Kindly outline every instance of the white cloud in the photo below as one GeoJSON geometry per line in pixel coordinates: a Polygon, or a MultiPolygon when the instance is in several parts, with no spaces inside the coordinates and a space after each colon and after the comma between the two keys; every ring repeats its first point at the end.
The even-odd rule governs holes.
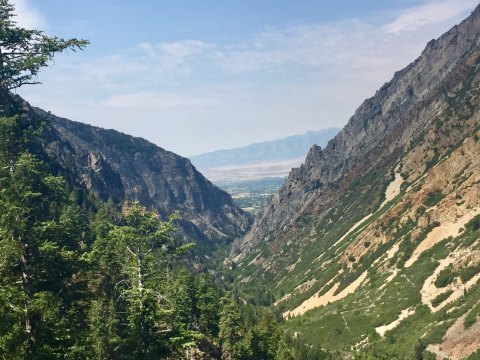
{"type": "Polygon", "coordinates": [[[153,44],[146,42],[138,44],[138,49],[142,50],[147,56],[146,60],[156,64],[156,66],[166,71],[174,71],[179,73],[190,74],[194,69],[189,65],[193,61],[198,62],[201,57],[210,56],[216,47],[216,45],[198,40],[181,40],[183,41],[171,42],[165,42],[153,44]]]}
{"type": "Polygon", "coordinates": [[[88,53],[73,57],[61,55],[57,59],[53,70],[45,70],[40,80],[44,82],[37,105],[60,115],[141,136],[178,153],[191,154],[250,143],[332,126],[343,126],[363,100],[371,95],[396,72],[416,58],[429,40],[436,38],[460,20],[476,5],[470,0],[443,0],[409,9],[390,22],[386,20],[374,23],[352,19],[329,23],[299,25],[268,29],[244,42],[221,45],[192,39],[165,43],[142,43],[119,54],[88,59],[88,53]]]}
{"type": "Polygon", "coordinates": [[[372,41],[372,35],[378,38],[376,34],[378,29],[365,23],[353,20],[327,24],[310,24],[270,30],[260,34],[248,44],[241,47],[226,49],[223,53],[223,65],[228,69],[241,72],[263,70],[274,70],[282,66],[292,66],[323,67],[337,64],[339,60],[351,60],[355,55],[366,52],[370,48],[374,48],[377,44],[372,41]]]}
{"type": "Polygon", "coordinates": [[[130,94],[123,94],[113,95],[101,103],[107,107],[118,108],[160,110],[169,109],[189,109],[213,107],[217,102],[210,98],[194,96],[187,96],[182,94],[160,93],[134,93],[130,94]]]}
{"type": "Polygon", "coordinates": [[[214,44],[208,43],[198,40],[182,40],[184,41],[172,42],[166,42],[154,44],[150,43],[141,43],[137,46],[141,49],[144,50],[151,56],[157,56],[157,55],[170,57],[181,58],[185,58],[196,55],[200,55],[205,51],[216,47],[214,44]]]}
{"type": "Polygon", "coordinates": [[[445,0],[443,1],[432,1],[406,10],[397,18],[391,23],[386,25],[385,29],[387,33],[399,34],[408,31],[414,31],[420,28],[428,25],[440,23],[460,15],[478,5],[477,0],[445,0]]]}
{"type": "MultiPolygon", "coordinates": [[[[192,39],[173,42],[152,43],[144,42],[120,55],[111,55],[98,58],[67,61],[67,69],[78,78],[95,82],[96,87],[130,93],[156,93],[159,88],[172,85],[179,86],[203,74],[214,74],[225,81],[238,81],[239,77],[253,77],[256,73],[269,74],[277,74],[279,78],[295,71],[310,77],[310,83],[316,80],[316,74],[323,73],[345,80],[368,76],[365,86],[379,86],[395,72],[405,66],[417,56],[428,41],[449,28],[457,19],[447,24],[429,24],[420,30],[400,33],[385,30],[387,25],[375,25],[357,20],[347,20],[325,24],[307,24],[271,29],[258,34],[249,41],[244,43],[231,44],[225,46],[192,39]]],[[[449,4],[459,0],[447,0],[449,4]]]]}
{"type": "Polygon", "coordinates": [[[121,55],[111,55],[93,59],[83,58],[73,58],[65,56],[62,59],[62,66],[66,69],[78,74],[78,73],[82,74],[82,80],[88,80],[95,81],[100,86],[113,82],[117,82],[125,80],[126,76],[142,73],[149,71],[149,64],[139,58],[131,57],[131,58],[121,55]]]}
{"type": "Polygon", "coordinates": [[[16,16],[14,19],[19,26],[29,29],[40,29],[45,28],[47,23],[45,19],[41,13],[37,9],[33,7],[29,0],[12,0],[11,2],[15,7],[15,12],[16,16]]]}

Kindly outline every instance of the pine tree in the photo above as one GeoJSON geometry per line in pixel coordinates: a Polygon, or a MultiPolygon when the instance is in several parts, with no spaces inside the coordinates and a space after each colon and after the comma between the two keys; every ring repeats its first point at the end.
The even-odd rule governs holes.
{"type": "Polygon", "coordinates": [[[208,276],[202,274],[196,278],[196,312],[199,329],[204,333],[212,337],[216,337],[219,331],[218,324],[220,317],[220,308],[221,306],[218,292],[217,291],[207,277],[208,276]]]}
{"type": "Polygon", "coordinates": [[[278,349],[278,344],[280,340],[280,333],[278,327],[278,323],[273,312],[267,309],[263,309],[257,324],[253,329],[253,336],[254,340],[253,342],[255,359],[274,359],[278,349]]]}
{"type": "Polygon", "coordinates": [[[20,87],[27,84],[38,84],[36,77],[41,68],[47,66],[49,61],[53,58],[56,53],[69,49],[74,51],[83,49],[89,41],[72,38],[67,40],[44,35],[42,31],[36,30],[28,30],[17,26],[14,20],[15,14],[14,15],[15,7],[7,0],[0,0],[0,93],[3,97],[10,90],[20,87]]]}
{"type": "Polygon", "coordinates": [[[235,300],[228,296],[222,298],[223,302],[219,325],[219,337],[222,347],[222,359],[227,360],[245,360],[250,358],[252,354],[251,339],[251,335],[244,330],[241,317],[237,306],[235,300]]]}
{"type": "MultiPolygon", "coordinates": [[[[67,212],[70,216],[73,208],[68,208],[68,199],[63,178],[50,175],[43,163],[27,151],[22,152],[16,148],[19,154],[15,160],[15,154],[3,148],[1,152],[0,183],[0,253],[1,259],[0,280],[4,289],[8,289],[0,301],[7,311],[4,315],[7,321],[0,336],[0,347],[14,358],[55,357],[68,351],[72,352],[76,336],[73,332],[80,304],[77,297],[81,292],[77,289],[83,286],[81,279],[76,277],[81,267],[82,242],[85,234],[74,218],[63,214],[67,212]]],[[[11,127],[19,125],[9,120],[1,121],[4,131],[7,123],[11,127]]]]}
{"type": "Polygon", "coordinates": [[[66,40],[45,36],[41,31],[23,29],[16,25],[14,19],[14,7],[6,0],[0,0],[0,281],[2,290],[0,294],[1,319],[0,336],[0,349],[12,358],[29,358],[44,357],[53,358],[68,351],[73,357],[81,341],[75,342],[80,331],[76,331],[75,323],[82,325],[78,318],[79,308],[83,305],[79,298],[82,293],[79,289],[84,285],[80,276],[82,245],[86,240],[81,224],[72,222],[74,219],[83,221],[73,213],[79,209],[68,208],[69,202],[63,179],[52,175],[39,157],[39,139],[43,131],[44,120],[30,114],[25,114],[21,101],[10,94],[9,90],[28,84],[38,83],[35,78],[42,67],[46,66],[56,53],[68,49],[82,49],[88,41],[73,39],[66,40]],[[68,213],[62,216],[63,210],[68,213]]]}
{"type": "Polygon", "coordinates": [[[176,256],[188,249],[189,245],[177,246],[172,237],[174,217],[165,222],[160,222],[157,215],[136,203],[125,203],[122,212],[121,224],[112,227],[105,238],[97,240],[94,249],[95,256],[99,259],[99,277],[96,283],[100,296],[104,298],[103,304],[96,302],[90,317],[90,322],[93,332],[99,332],[104,324],[101,319],[108,319],[112,339],[119,338],[113,342],[105,338],[96,340],[97,355],[115,352],[129,355],[123,358],[147,359],[165,356],[186,346],[190,346],[196,338],[197,333],[189,328],[188,320],[192,305],[180,306],[181,301],[178,289],[173,286],[179,284],[180,272],[175,270],[176,256]]]}

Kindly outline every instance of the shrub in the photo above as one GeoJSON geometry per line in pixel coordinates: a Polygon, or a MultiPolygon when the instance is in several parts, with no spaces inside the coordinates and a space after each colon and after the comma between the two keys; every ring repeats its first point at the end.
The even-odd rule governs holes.
{"type": "Polygon", "coordinates": [[[480,272],[480,263],[474,266],[471,266],[463,268],[460,271],[460,277],[462,282],[464,283],[468,281],[472,278],[478,273],[480,272]]]}
{"type": "Polygon", "coordinates": [[[450,265],[439,273],[434,283],[434,284],[437,288],[441,288],[445,287],[451,283],[452,283],[454,279],[456,274],[455,273],[452,266],[450,265]]]}
{"type": "Polygon", "coordinates": [[[480,229],[480,215],[477,215],[465,225],[466,228],[471,231],[476,231],[480,229]]]}
{"type": "Polygon", "coordinates": [[[442,303],[444,301],[453,293],[453,290],[449,290],[445,292],[440,294],[431,301],[431,305],[434,307],[436,307],[442,303]]]}
{"type": "Polygon", "coordinates": [[[445,197],[445,195],[439,190],[435,190],[437,191],[430,192],[427,196],[425,201],[424,204],[427,208],[431,207],[435,205],[445,197]]]}
{"type": "Polygon", "coordinates": [[[471,327],[472,325],[476,323],[477,319],[477,318],[480,314],[480,304],[477,304],[467,315],[464,320],[464,325],[465,329],[467,329],[471,327]]]}

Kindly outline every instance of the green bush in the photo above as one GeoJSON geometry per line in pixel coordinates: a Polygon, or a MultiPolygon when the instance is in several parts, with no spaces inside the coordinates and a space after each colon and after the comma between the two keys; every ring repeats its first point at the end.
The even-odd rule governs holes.
{"type": "Polygon", "coordinates": [[[480,215],[477,215],[465,225],[466,228],[471,231],[476,231],[480,229],[480,215]]]}
{"type": "Polygon", "coordinates": [[[431,305],[434,307],[436,307],[439,305],[449,297],[453,292],[453,290],[449,290],[445,292],[440,294],[431,301],[431,305]]]}
{"type": "Polygon", "coordinates": [[[477,318],[480,314],[480,304],[477,304],[467,315],[464,320],[464,325],[465,329],[467,329],[471,327],[472,325],[476,323],[477,319],[477,318]]]}
{"type": "Polygon", "coordinates": [[[463,268],[460,271],[460,277],[462,282],[465,283],[475,276],[476,274],[480,272],[480,263],[474,266],[471,266],[463,268]]]}
{"type": "Polygon", "coordinates": [[[452,266],[451,265],[444,269],[440,272],[435,280],[434,284],[437,288],[441,288],[445,287],[451,283],[452,283],[456,275],[454,271],[452,266]]]}
{"type": "Polygon", "coordinates": [[[474,324],[475,324],[477,320],[476,317],[469,317],[467,316],[464,321],[464,325],[465,329],[471,328],[470,327],[474,324]]]}
{"type": "Polygon", "coordinates": [[[435,190],[437,191],[430,192],[427,196],[426,200],[424,201],[424,205],[428,208],[433,206],[435,205],[445,197],[445,195],[439,190],[435,190]]]}

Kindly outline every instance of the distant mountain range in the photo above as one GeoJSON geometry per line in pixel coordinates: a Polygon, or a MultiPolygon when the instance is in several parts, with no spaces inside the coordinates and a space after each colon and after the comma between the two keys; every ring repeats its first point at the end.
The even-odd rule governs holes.
{"type": "Polygon", "coordinates": [[[276,140],[257,143],[242,147],[211,152],[189,157],[193,164],[212,181],[239,180],[247,180],[271,177],[279,177],[286,176],[292,167],[299,166],[312,146],[316,145],[323,147],[339,132],[340,128],[329,128],[324,130],[314,131],[310,131],[304,134],[291,136],[276,140]]]}
{"type": "Polygon", "coordinates": [[[200,169],[205,169],[231,165],[236,165],[255,164],[267,162],[291,160],[299,157],[304,158],[311,146],[315,144],[322,147],[339,132],[340,128],[329,128],[324,130],[314,131],[310,131],[304,134],[291,136],[276,140],[256,143],[243,147],[216,151],[198,155],[191,156],[190,159],[194,165],[200,169]]]}

